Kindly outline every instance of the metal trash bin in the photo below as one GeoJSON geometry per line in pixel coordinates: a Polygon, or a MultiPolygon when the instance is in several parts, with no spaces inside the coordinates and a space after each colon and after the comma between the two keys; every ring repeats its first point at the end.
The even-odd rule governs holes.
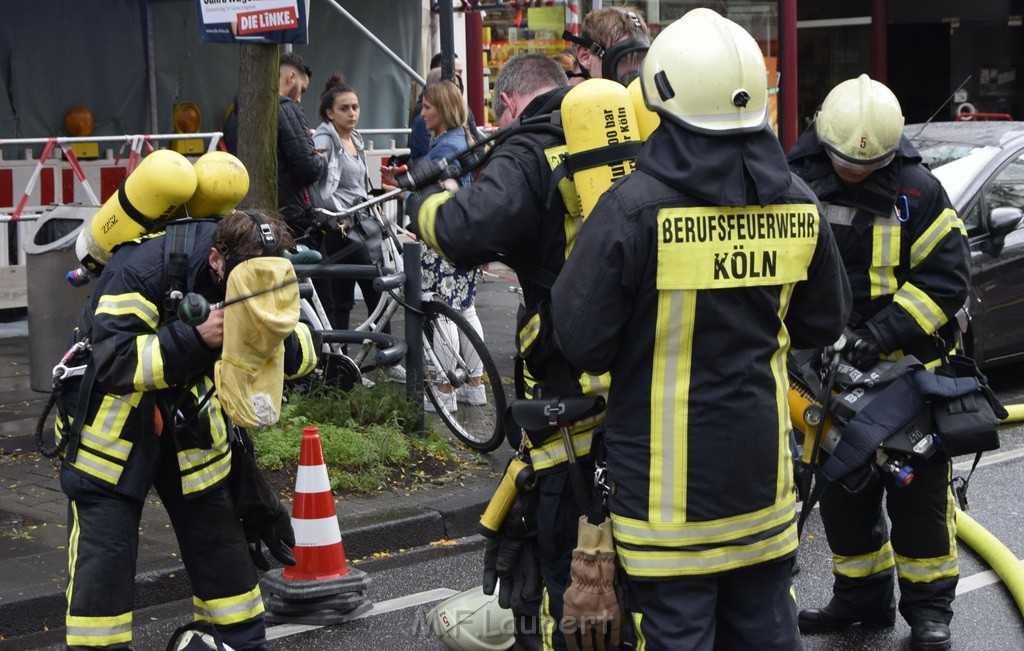
{"type": "Polygon", "coordinates": [[[96,207],[58,206],[44,213],[40,219],[36,232],[23,246],[26,257],[30,386],[33,391],[48,392],[52,390],[52,370],[66,351],[69,335],[83,306],[91,294],[91,285],[75,288],[64,278],[67,272],[81,265],[75,254],[75,244],[80,232],[96,212],[96,207]]]}

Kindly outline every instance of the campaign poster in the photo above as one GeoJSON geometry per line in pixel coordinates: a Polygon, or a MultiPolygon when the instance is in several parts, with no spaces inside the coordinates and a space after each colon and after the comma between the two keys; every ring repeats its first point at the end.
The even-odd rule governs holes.
{"type": "Polygon", "coordinates": [[[308,0],[196,0],[200,42],[209,43],[292,44],[308,44],[308,0]]]}

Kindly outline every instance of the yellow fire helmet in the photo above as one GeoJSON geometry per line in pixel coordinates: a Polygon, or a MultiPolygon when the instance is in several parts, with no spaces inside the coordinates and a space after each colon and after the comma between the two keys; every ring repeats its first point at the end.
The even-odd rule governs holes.
{"type": "Polygon", "coordinates": [[[689,129],[712,135],[722,135],[758,131],[766,125],[768,100],[766,67],[761,49],[752,36],[736,23],[709,9],[697,7],[664,29],[653,43],[643,63],[640,79],[647,108],[689,129]]]}
{"type": "Polygon", "coordinates": [[[844,81],[831,90],[825,99],[815,121],[816,132],[820,142],[831,153],[850,163],[880,167],[891,161],[899,145],[904,124],[904,118],[898,99],[885,85],[862,74],[857,78],[844,81]]]}

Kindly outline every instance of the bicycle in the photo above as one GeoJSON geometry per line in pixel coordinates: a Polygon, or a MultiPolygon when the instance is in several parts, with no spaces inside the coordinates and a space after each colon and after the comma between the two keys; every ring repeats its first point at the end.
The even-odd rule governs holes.
{"type": "MultiPolygon", "coordinates": [[[[343,220],[365,209],[381,229],[383,260],[377,267],[379,278],[374,282],[382,291],[381,301],[352,332],[365,334],[366,338],[352,337],[360,343],[359,351],[345,357],[351,361],[348,373],[355,369],[360,375],[380,366],[382,361],[392,362],[379,347],[382,332],[400,307],[408,311],[414,310],[422,319],[424,393],[438,416],[457,438],[473,449],[484,452],[494,451],[504,440],[503,421],[507,400],[499,371],[480,334],[453,308],[424,291],[421,307],[417,310],[405,300],[400,279],[404,277],[403,239],[414,242],[416,237],[385,216],[380,207],[382,202],[397,195],[398,191],[387,193],[342,211],[315,210],[329,220],[343,220]]],[[[320,331],[332,330],[329,319],[309,278],[303,278],[302,316],[320,331]]],[[[324,345],[336,357],[342,354],[342,344],[334,343],[324,345]]]]}

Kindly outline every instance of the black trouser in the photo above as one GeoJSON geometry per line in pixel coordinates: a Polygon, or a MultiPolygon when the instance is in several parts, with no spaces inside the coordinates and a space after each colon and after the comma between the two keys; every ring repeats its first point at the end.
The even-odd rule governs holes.
{"type": "MultiPolygon", "coordinates": [[[[99,647],[125,649],[131,646],[131,621],[139,540],[139,527],[144,501],[124,497],[65,466],[61,472],[61,486],[69,498],[69,607],[67,617],[67,645],[72,649],[99,647]]],[[[239,519],[235,515],[227,483],[212,491],[186,499],[181,492],[181,480],[170,435],[162,439],[160,463],[153,483],[171,519],[192,588],[196,615],[212,621],[225,642],[236,650],[265,648],[264,615],[256,574],[239,519]]]]}
{"type": "Polygon", "coordinates": [[[797,627],[797,608],[791,591],[793,558],[783,560],[708,576],[649,579],[626,577],[625,595],[627,610],[631,612],[636,638],[635,650],[696,651],[720,650],[725,651],[791,651],[803,649],[797,627]]]}
{"type": "MultiPolygon", "coordinates": [[[[313,278],[314,286],[333,328],[339,330],[350,330],[350,315],[355,303],[355,287],[358,282],[369,311],[372,312],[380,301],[382,294],[374,289],[372,278],[359,279],[327,278],[313,278]]],[[[323,239],[321,252],[326,258],[345,247],[350,247],[352,252],[331,263],[336,264],[373,265],[373,260],[361,242],[356,242],[337,233],[327,233],[323,239]]],[[[381,332],[391,333],[390,322],[381,332]]]]}
{"type": "Polygon", "coordinates": [[[838,484],[830,484],[821,497],[821,514],[833,558],[833,571],[835,576],[833,608],[844,614],[869,615],[891,607],[894,600],[893,566],[898,569],[900,592],[899,612],[911,624],[923,621],[949,622],[952,617],[952,603],[958,578],[957,552],[953,524],[954,505],[949,489],[950,465],[949,457],[939,451],[928,460],[911,459],[915,477],[907,487],[897,487],[890,478],[874,477],[864,489],[852,494],[838,484]],[[883,495],[891,524],[891,539],[882,510],[883,495]]]}

